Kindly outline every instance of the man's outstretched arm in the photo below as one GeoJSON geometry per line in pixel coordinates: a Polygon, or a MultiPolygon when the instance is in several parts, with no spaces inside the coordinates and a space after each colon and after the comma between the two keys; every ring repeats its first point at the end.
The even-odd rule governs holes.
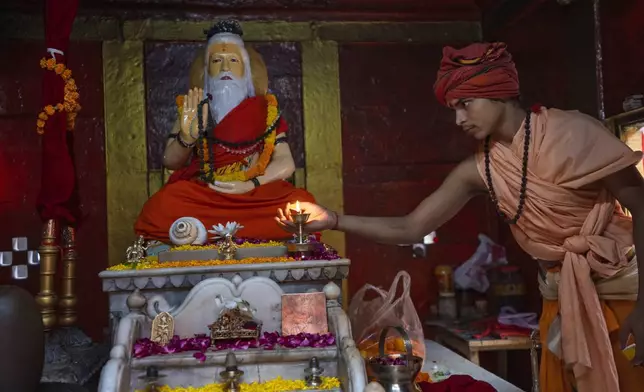
{"type": "MultiPolygon", "coordinates": [[[[306,232],[313,232],[334,229],[358,235],[380,243],[395,244],[406,244],[418,242],[426,235],[434,231],[457,214],[472,197],[488,191],[478,171],[475,160],[471,157],[458,165],[448,176],[441,186],[421,203],[415,210],[406,216],[398,217],[381,217],[339,216],[335,213],[315,204],[307,203],[302,203],[301,208],[311,216],[305,227],[306,232]]],[[[289,203],[284,210],[279,209],[276,221],[286,230],[295,232],[295,226],[290,216],[290,212],[295,209],[295,205],[289,203]]]]}
{"type": "Polygon", "coordinates": [[[410,214],[400,217],[365,217],[346,215],[338,217],[336,229],[345,232],[359,235],[377,242],[392,244],[403,244],[421,241],[424,236],[437,229],[456,215],[471,198],[486,191],[486,187],[477,169],[475,159],[471,157],[458,165],[448,176],[441,186],[416,207],[410,214]]]}

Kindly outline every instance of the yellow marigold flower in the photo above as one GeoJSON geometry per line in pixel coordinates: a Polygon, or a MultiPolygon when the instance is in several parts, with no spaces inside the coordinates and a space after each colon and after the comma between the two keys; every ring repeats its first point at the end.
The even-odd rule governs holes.
{"type": "Polygon", "coordinates": [[[72,75],[72,71],[68,69],[67,69],[62,73],[62,77],[64,80],[68,80],[72,75]]]}
{"type": "Polygon", "coordinates": [[[170,249],[170,251],[187,251],[197,250],[218,249],[217,245],[196,245],[186,244],[188,245],[184,245],[176,246],[170,249]]]}
{"type": "Polygon", "coordinates": [[[38,121],[37,119],[37,127],[42,128],[45,126],[45,121],[39,119],[38,121]]]}
{"type": "Polygon", "coordinates": [[[44,112],[41,112],[38,116],[39,119],[45,121],[48,119],[48,115],[44,112]]]}
{"type": "Polygon", "coordinates": [[[64,108],[63,104],[59,103],[56,105],[56,109],[60,111],[62,111],[64,108]]]}
{"type": "Polygon", "coordinates": [[[45,59],[43,57],[40,61],[40,66],[41,68],[45,68],[47,67],[47,63],[45,59]]]}
{"type": "Polygon", "coordinates": [[[126,262],[115,266],[109,267],[108,270],[129,270],[133,269],[140,270],[147,269],[170,268],[201,267],[225,265],[254,264],[276,263],[287,262],[293,262],[298,261],[293,258],[287,257],[264,257],[262,258],[247,258],[239,260],[191,260],[181,261],[159,262],[158,259],[148,259],[132,264],[126,262]]]}
{"type": "MultiPolygon", "coordinates": [[[[340,380],[334,377],[322,377],[322,386],[314,388],[308,387],[304,380],[287,380],[279,377],[265,382],[244,383],[240,384],[241,392],[281,392],[297,390],[308,390],[313,389],[324,390],[328,390],[340,387],[340,380]]],[[[166,385],[160,387],[160,392],[223,392],[223,384],[215,383],[199,387],[177,387],[173,388],[166,385]]],[[[143,392],[139,390],[136,392],[143,392]]]]}
{"type": "Polygon", "coordinates": [[[54,70],[56,74],[60,75],[64,72],[66,68],[64,64],[57,64],[54,69],[54,70]]]}
{"type": "Polygon", "coordinates": [[[56,63],[55,59],[52,58],[45,61],[47,62],[45,63],[48,70],[53,70],[56,65],[56,63]]]}
{"type": "Polygon", "coordinates": [[[45,113],[50,116],[54,114],[55,112],[55,108],[51,105],[46,105],[44,109],[45,113]]]}

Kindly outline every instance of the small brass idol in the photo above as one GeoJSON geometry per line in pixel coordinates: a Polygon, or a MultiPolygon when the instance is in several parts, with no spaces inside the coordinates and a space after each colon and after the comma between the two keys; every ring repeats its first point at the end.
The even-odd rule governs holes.
{"type": "Polygon", "coordinates": [[[238,369],[236,357],[232,351],[226,355],[225,370],[219,373],[222,380],[222,387],[225,392],[237,392],[241,391],[241,387],[239,381],[244,372],[238,369]]]}
{"type": "Polygon", "coordinates": [[[233,240],[233,236],[230,234],[226,234],[223,242],[219,247],[219,252],[222,256],[224,260],[234,260],[235,258],[237,247],[233,240]]]}
{"type": "Polygon", "coordinates": [[[227,222],[225,226],[221,224],[215,225],[212,226],[212,230],[207,231],[215,236],[213,239],[221,241],[220,242],[218,251],[224,260],[231,260],[235,259],[236,251],[238,247],[234,241],[234,237],[237,231],[242,230],[243,226],[236,222],[227,222]]]}
{"type": "Polygon", "coordinates": [[[135,263],[145,258],[145,253],[148,247],[147,248],[146,242],[143,236],[139,236],[139,237],[134,243],[134,244],[127,248],[126,253],[126,259],[128,263],[135,263]]]}
{"type": "Polygon", "coordinates": [[[260,335],[262,324],[256,320],[246,312],[242,312],[238,307],[233,309],[225,309],[221,314],[218,320],[209,326],[211,333],[211,341],[213,345],[217,340],[238,339],[258,339],[260,335]]]}
{"type": "Polygon", "coordinates": [[[174,321],[173,316],[166,312],[160,312],[154,319],[152,325],[151,336],[151,340],[160,345],[163,346],[167,345],[174,334],[174,321]]]}

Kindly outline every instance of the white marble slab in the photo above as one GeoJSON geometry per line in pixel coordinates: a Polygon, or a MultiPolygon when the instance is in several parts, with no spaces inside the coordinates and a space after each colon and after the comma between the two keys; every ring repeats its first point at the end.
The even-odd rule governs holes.
{"type": "Polygon", "coordinates": [[[523,392],[522,390],[481,367],[476,365],[470,361],[445,347],[431,340],[425,340],[426,352],[426,359],[422,371],[429,372],[432,365],[436,364],[447,369],[453,374],[461,374],[468,375],[478,380],[484,381],[496,388],[498,392],[523,392]]]}

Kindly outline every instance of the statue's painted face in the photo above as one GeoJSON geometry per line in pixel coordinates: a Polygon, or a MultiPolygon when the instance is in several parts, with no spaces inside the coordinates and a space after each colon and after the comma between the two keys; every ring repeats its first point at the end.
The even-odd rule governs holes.
{"type": "Polygon", "coordinates": [[[239,46],[232,43],[215,43],[208,48],[209,56],[208,73],[211,78],[216,78],[221,72],[229,72],[236,77],[240,79],[244,77],[244,66],[241,48],[239,46]]]}

